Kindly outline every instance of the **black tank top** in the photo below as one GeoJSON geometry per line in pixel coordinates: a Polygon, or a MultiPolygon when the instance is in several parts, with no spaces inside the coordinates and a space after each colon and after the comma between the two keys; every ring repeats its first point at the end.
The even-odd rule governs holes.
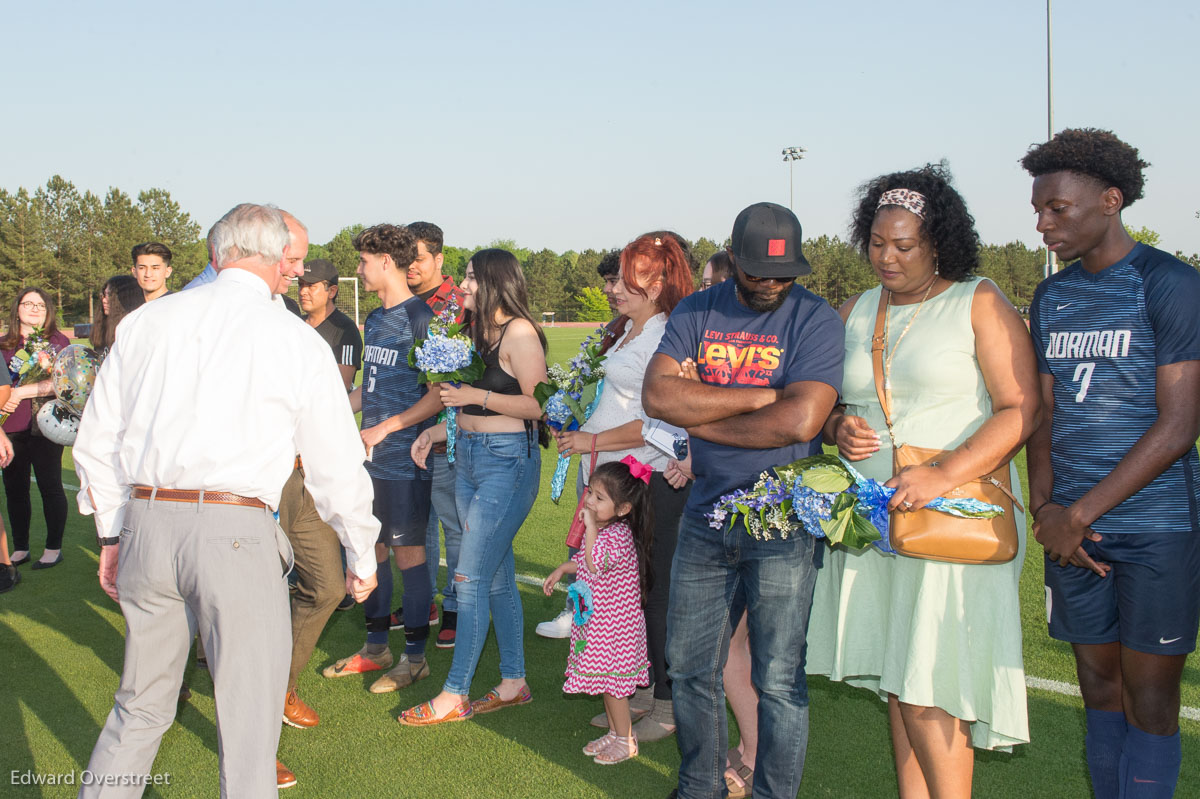
{"type": "MultiPolygon", "coordinates": [[[[494,347],[486,353],[481,353],[481,358],[486,367],[483,375],[472,385],[476,388],[497,394],[518,395],[523,394],[518,380],[504,371],[499,362],[501,343],[511,320],[501,327],[501,333],[494,347]]],[[[477,416],[496,416],[501,414],[493,410],[485,409],[480,405],[461,406],[460,412],[466,415],[477,416]]]]}

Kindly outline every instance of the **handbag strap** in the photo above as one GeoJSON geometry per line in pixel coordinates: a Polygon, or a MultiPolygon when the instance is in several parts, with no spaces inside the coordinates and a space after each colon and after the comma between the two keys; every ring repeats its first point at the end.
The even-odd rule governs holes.
{"type": "Polygon", "coordinates": [[[875,386],[878,398],[893,446],[895,448],[895,439],[892,422],[889,398],[884,386],[884,375],[885,325],[889,293],[887,289],[881,286],[879,302],[877,311],[874,331],[871,341],[872,366],[875,386]]]}
{"type": "Polygon", "coordinates": [[[597,458],[596,445],[598,434],[592,434],[590,453],[590,463],[588,471],[589,482],[591,474],[595,471],[597,458]]]}

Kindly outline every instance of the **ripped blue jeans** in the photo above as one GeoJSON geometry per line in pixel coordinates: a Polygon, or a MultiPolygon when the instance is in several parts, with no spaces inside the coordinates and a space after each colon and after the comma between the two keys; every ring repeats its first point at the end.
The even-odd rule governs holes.
{"type": "Polygon", "coordinates": [[[494,624],[500,659],[501,679],[521,679],[525,674],[523,643],[523,610],[515,579],[513,541],[532,506],[539,489],[541,458],[536,436],[531,440],[527,433],[472,433],[460,430],[456,445],[456,502],[462,527],[461,547],[454,576],[458,608],[457,638],[452,663],[443,689],[452,694],[469,695],[475,670],[487,636],[490,619],[494,624]]]}

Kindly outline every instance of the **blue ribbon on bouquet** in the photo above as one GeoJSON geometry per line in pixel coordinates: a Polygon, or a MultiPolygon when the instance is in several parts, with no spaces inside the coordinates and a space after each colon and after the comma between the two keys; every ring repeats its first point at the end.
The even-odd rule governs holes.
{"type": "MultiPolygon", "coordinates": [[[[564,490],[570,463],[571,455],[559,454],[551,484],[551,499],[557,504],[564,490]]],[[[598,404],[604,385],[605,379],[601,378],[596,387],[596,394],[585,410],[584,424],[590,418],[598,404]]],[[[569,430],[578,429],[578,425],[573,419],[569,430]]]]}
{"type": "MultiPolygon", "coordinates": [[[[446,410],[447,454],[447,462],[452,465],[455,461],[455,444],[457,429],[457,408],[449,406],[446,410]]],[[[460,388],[462,383],[458,381],[450,381],[455,388],[460,388]]]]}

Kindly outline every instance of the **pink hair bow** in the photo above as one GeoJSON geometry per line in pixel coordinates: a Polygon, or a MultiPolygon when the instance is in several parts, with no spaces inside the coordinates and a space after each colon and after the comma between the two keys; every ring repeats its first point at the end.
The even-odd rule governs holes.
{"type": "Polygon", "coordinates": [[[648,485],[653,471],[652,467],[639,461],[633,455],[629,455],[619,461],[629,467],[631,475],[636,479],[640,479],[648,485]]]}

